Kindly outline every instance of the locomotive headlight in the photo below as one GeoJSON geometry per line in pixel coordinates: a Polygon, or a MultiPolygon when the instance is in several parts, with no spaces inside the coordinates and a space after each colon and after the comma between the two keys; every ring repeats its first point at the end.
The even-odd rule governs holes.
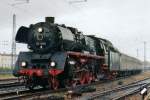
{"type": "Polygon", "coordinates": [[[21,61],[21,66],[23,67],[27,66],[27,62],[23,61],[22,63],[21,61]]]}
{"type": "Polygon", "coordinates": [[[41,27],[39,27],[38,30],[39,33],[43,32],[43,28],[41,27]]]}
{"type": "Polygon", "coordinates": [[[56,66],[56,64],[53,60],[50,64],[51,68],[52,67],[56,66]]]}
{"type": "Polygon", "coordinates": [[[75,61],[69,61],[70,66],[71,65],[75,65],[75,61]]]}

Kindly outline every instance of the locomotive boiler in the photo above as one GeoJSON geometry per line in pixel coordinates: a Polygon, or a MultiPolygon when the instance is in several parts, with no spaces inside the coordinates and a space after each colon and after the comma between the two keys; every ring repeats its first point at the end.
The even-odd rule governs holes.
{"type": "Polygon", "coordinates": [[[54,17],[46,17],[45,22],[41,22],[34,24],[32,24],[28,27],[23,26],[19,28],[16,37],[16,42],[21,43],[27,44],[29,51],[25,52],[20,52],[13,71],[14,76],[18,77],[24,82],[25,86],[31,89],[39,85],[43,87],[48,87],[52,89],[55,89],[70,86],[75,86],[79,84],[89,84],[92,82],[103,79],[111,79],[125,75],[129,75],[141,72],[141,61],[135,58],[126,55],[120,52],[113,45],[110,41],[90,35],[85,35],[79,31],[75,28],[62,25],[54,23],[54,17]]]}

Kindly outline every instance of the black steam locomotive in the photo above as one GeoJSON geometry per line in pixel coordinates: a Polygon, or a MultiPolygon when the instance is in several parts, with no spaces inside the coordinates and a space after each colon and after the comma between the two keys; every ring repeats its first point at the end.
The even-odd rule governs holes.
{"type": "Polygon", "coordinates": [[[28,45],[29,52],[20,52],[15,67],[13,71],[14,76],[19,77],[24,83],[28,88],[33,89],[34,87],[39,85],[44,87],[48,87],[52,89],[55,89],[68,86],[75,86],[78,84],[89,84],[92,82],[103,79],[111,79],[125,75],[129,75],[141,72],[142,67],[142,63],[138,59],[131,57],[119,52],[112,44],[110,41],[90,35],[83,35],[82,32],[78,31],[76,28],[68,27],[64,25],[54,24],[54,17],[47,17],[45,22],[41,22],[36,24],[32,24],[28,27],[21,26],[18,31],[16,37],[16,42],[20,43],[24,43],[28,45]]]}

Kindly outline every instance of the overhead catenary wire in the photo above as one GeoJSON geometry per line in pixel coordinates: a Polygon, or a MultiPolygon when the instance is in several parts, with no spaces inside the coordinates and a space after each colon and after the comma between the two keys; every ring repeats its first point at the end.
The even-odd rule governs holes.
{"type": "Polygon", "coordinates": [[[19,2],[15,3],[13,3],[12,6],[19,5],[27,3],[29,3],[29,0],[14,0],[19,2]]]}
{"type": "Polygon", "coordinates": [[[71,4],[78,3],[83,3],[88,1],[86,0],[73,0],[68,2],[71,4]]]}

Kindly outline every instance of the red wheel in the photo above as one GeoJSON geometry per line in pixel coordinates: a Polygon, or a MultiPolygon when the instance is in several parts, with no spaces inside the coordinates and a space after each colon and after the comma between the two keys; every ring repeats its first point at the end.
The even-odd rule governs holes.
{"type": "Polygon", "coordinates": [[[92,72],[87,72],[86,75],[86,81],[88,84],[92,84],[90,83],[95,80],[95,78],[92,72]]]}
{"type": "Polygon", "coordinates": [[[87,76],[88,80],[88,84],[90,84],[93,80],[94,82],[95,78],[92,72],[88,72],[88,78],[87,76]]]}
{"type": "Polygon", "coordinates": [[[82,86],[85,82],[86,81],[85,72],[81,72],[80,75],[80,83],[82,86]]]}
{"type": "Polygon", "coordinates": [[[81,73],[80,82],[81,85],[86,84],[90,84],[93,79],[92,75],[93,74],[87,71],[85,72],[83,72],[81,73]]]}
{"type": "Polygon", "coordinates": [[[76,81],[78,80],[72,80],[71,84],[73,85],[71,85],[74,89],[76,87],[78,82],[76,81]]]}
{"type": "Polygon", "coordinates": [[[59,85],[59,81],[55,78],[53,78],[52,81],[52,87],[54,90],[58,89],[59,85]]]}
{"type": "Polygon", "coordinates": [[[92,75],[92,82],[95,82],[96,80],[96,78],[94,74],[92,73],[91,77],[92,75]]]}
{"type": "Polygon", "coordinates": [[[52,89],[57,90],[59,87],[59,81],[55,78],[57,77],[51,77],[48,82],[49,83],[49,87],[52,89]]]}

